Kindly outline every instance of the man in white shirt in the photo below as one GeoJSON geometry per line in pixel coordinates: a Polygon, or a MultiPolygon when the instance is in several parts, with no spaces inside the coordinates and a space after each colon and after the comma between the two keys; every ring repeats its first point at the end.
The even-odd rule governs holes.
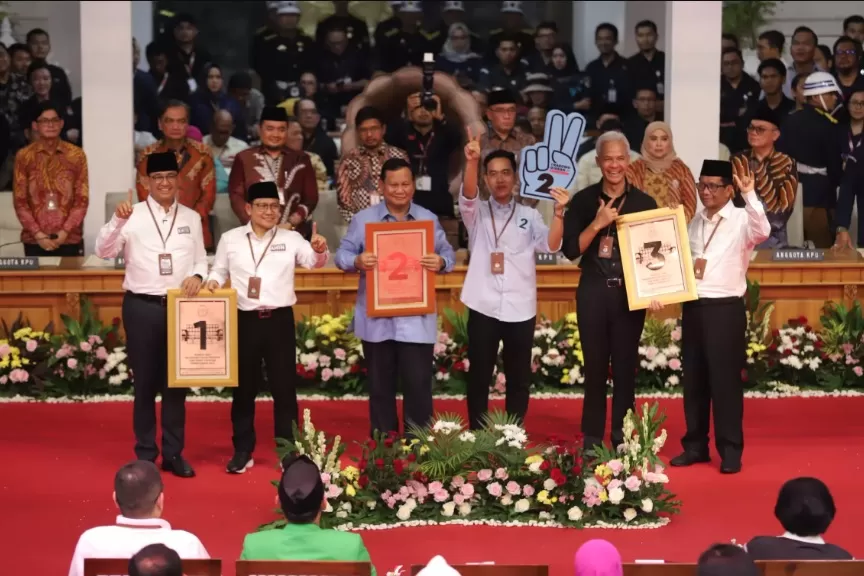
{"type": "Polygon", "coordinates": [[[198,538],[191,533],[181,530],[173,530],[168,522],[162,519],[164,504],[163,484],[158,468],[150,461],[138,460],[125,464],[115,475],[113,500],[121,512],[114,525],[91,528],[82,534],[76,546],[68,576],[84,576],[84,558],[130,558],[147,545],[158,543],[164,544],[174,550],[184,559],[209,559],[208,553],[198,538]]]}
{"type": "Polygon", "coordinates": [[[229,473],[240,474],[253,465],[252,455],[256,442],[254,423],[255,401],[261,376],[261,361],[265,363],[273,399],[275,434],[276,438],[293,439],[293,423],[299,421],[295,383],[296,371],[295,363],[296,349],[293,306],[297,300],[294,288],[294,275],[297,264],[307,269],[324,267],[329,255],[326,239],[317,234],[316,224],[312,225],[311,244],[298,232],[279,227],[281,208],[276,182],[257,182],[247,189],[245,209],[250,221],[247,225],[232,229],[221,237],[206,286],[212,291],[221,287],[229,278],[238,295],[239,386],[233,390],[232,416],[234,455],[226,467],[229,473]]]}
{"type": "Polygon", "coordinates": [[[472,137],[465,147],[466,162],[463,179],[463,188],[458,200],[460,213],[468,233],[471,258],[460,299],[468,309],[469,366],[467,403],[470,429],[482,429],[488,408],[488,395],[493,371],[498,359],[499,343],[503,341],[503,359],[507,390],[505,406],[507,413],[524,420],[529,403],[532,353],[536,320],[537,297],[535,252],[557,253],[561,249],[563,230],[563,214],[570,197],[564,189],[552,189],[555,205],[551,229],[546,226],[540,213],[534,208],[516,202],[513,196],[516,179],[517,162],[514,153],[501,149],[492,151],[484,158],[485,182],[491,198],[485,202],[479,200],[479,168],[481,149],[479,138],[472,137]]]}
{"type": "Polygon", "coordinates": [[[203,139],[203,143],[209,146],[214,161],[218,159],[227,171],[231,170],[236,154],[250,147],[246,142],[232,136],[235,127],[235,123],[231,113],[226,110],[218,110],[214,114],[211,124],[211,130],[203,139]]]}
{"type": "Polygon", "coordinates": [[[734,176],[734,185],[741,191],[745,204],[743,209],[734,207],[732,199],[734,194],[732,165],[729,161],[705,160],[697,186],[703,207],[691,221],[688,231],[699,300],[683,303],[682,340],[684,402],[687,431],[682,441],[684,452],[670,461],[671,466],[686,466],[709,461],[709,423],[713,404],[715,443],[721,462],[720,473],[734,474],[740,471],[743,448],[743,384],[741,372],[745,368],[746,348],[746,274],[754,248],[770,236],[771,227],[761,200],[755,192],[752,175],[734,176]]]}
{"type": "Polygon", "coordinates": [[[122,308],[130,365],[134,374],[134,393],[133,426],[136,438],[135,454],[139,459],[155,461],[159,454],[156,439],[155,397],[162,393],[162,467],[180,477],[194,477],[194,471],[182,455],[184,441],[186,388],[167,388],[167,321],[166,294],[169,289],[181,288],[189,298],[197,294],[207,273],[207,264],[200,214],[176,202],[179,170],[177,158],[172,151],[148,155],[147,162],[149,194],[145,201],[132,205],[133,191],[129,191],[129,200],[118,205],[110,221],[103,226],[96,239],[95,252],[100,258],[114,258],[119,254],[124,253],[126,270],[123,286],[125,293],[122,308]]]}

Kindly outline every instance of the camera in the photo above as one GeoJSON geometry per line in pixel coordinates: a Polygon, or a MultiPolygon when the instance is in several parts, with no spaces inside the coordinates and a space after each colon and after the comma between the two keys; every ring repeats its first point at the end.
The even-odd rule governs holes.
{"type": "Polygon", "coordinates": [[[423,77],[422,82],[421,105],[427,110],[431,112],[437,110],[438,104],[434,97],[433,84],[434,80],[435,60],[434,54],[430,53],[425,53],[423,63],[423,77]]]}

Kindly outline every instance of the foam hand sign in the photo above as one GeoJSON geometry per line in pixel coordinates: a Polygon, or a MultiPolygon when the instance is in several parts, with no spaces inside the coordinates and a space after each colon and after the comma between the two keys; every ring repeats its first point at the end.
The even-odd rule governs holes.
{"type": "Polygon", "coordinates": [[[521,175],[521,196],[541,200],[554,200],[550,192],[553,187],[569,189],[577,175],[576,154],[584,132],[586,124],[584,117],[576,112],[566,116],[558,110],[547,113],[544,142],[522,148],[520,157],[521,175]]]}

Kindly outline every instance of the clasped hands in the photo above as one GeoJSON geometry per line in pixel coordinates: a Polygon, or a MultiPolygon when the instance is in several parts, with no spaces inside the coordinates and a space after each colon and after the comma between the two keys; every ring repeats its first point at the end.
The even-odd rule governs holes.
{"type": "MultiPolygon", "coordinates": [[[[376,268],[378,264],[378,257],[374,253],[368,252],[364,252],[355,257],[354,264],[356,269],[366,271],[376,268]]],[[[425,269],[434,272],[439,272],[444,265],[444,259],[440,256],[434,253],[425,255],[419,260],[420,265],[425,269]]]]}
{"type": "Polygon", "coordinates": [[[68,236],[68,232],[62,230],[56,234],[56,238],[52,239],[46,234],[42,232],[38,233],[35,237],[37,243],[43,250],[50,251],[54,251],[64,244],[68,236]]]}

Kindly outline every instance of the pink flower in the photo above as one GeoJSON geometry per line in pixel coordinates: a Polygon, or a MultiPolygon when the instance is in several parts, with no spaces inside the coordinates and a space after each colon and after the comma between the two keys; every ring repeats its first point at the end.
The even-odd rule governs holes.
{"type": "Polygon", "coordinates": [[[599,497],[599,489],[596,485],[592,484],[586,484],[583,494],[582,501],[589,507],[593,507],[601,504],[601,501],[599,497]]]}
{"type": "Polygon", "coordinates": [[[434,492],[434,500],[440,503],[444,502],[449,498],[449,493],[445,489],[441,488],[434,492]]]}
{"type": "Polygon", "coordinates": [[[395,498],[391,496],[385,500],[386,504],[390,509],[394,508],[396,503],[396,499],[395,498]]]}
{"type": "Polygon", "coordinates": [[[321,372],[321,377],[322,381],[327,382],[333,375],[333,371],[329,368],[324,368],[321,372]]]}
{"type": "Polygon", "coordinates": [[[98,373],[99,378],[103,380],[106,378],[106,372],[104,369],[100,369],[98,373]]]}
{"type": "Polygon", "coordinates": [[[102,340],[100,336],[96,335],[92,335],[88,337],[88,342],[89,342],[91,346],[96,345],[101,345],[103,341],[102,340]]]}
{"type": "Polygon", "coordinates": [[[5,357],[9,354],[10,350],[10,346],[7,344],[0,344],[0,358],[5,357]]]}
{"type": "Polygon", "coordinates": [[[610,492],[616,488],[620,488],[620,487],[625,484],[620,480],[616,479],[612,479],[606,487],[607,491],[610,492]]]}
{"type": "Polygon", "coordinates": [[[95,367],[91,364],[89,364],[85,366],[84,370],[84,374],[87,378],[88,377],[92,376],[97,373],[95,367]]]}
{"type": "Polygon", "coordinates": [[[322,482],[325,486],[331,483],[331,476],[329,473],[323,472],[321,474],[321,478],[322,482]]]}
{"type": "Polygon", "coordinates": [[[28,340],[26,344],[26,349],[27,351],[32,353],[36,350],[38,346],[38,342],[35,340],[28,340]]]}
{"type": "Polygon", "coordinates": [[[415,480],[411,480],[407,482],[409,489],[415,497],[421,501],[424,500],[429,493],[426,488],[423,484],[415,480]]]}
{"type": "Polygon", "coordinates": [[[856,366],[853,368],[853,372],[854,372],[856,376],[861,377],[864,373],[864,369],[860,366],[856,366]]]}
{"type": "Polygon", "coordinates": [[[503,372],[499,372],[496,377],[496,388],[499,387],[503,387],[506,383],[506,377],[504,373],[503,372]]]}
{"type": "Polygon", "coordinates": [[[534,488],[530,485],[527,484],[523,486],[522,491],[523,496],[527,497],[531,497],[535,492],[534,488]]]}
{"type": "Polygon", "coordinates": [[[465,484],[465,479],[461,476],[456,476],[452,478],[451,487],[454,488],[459,488],[465,484]]]}
{"type": "Polygon", "coordinates": [[[500,480],[507,480],[508,476],[508,475],[507,471],[503,468],[498,468],[495,472],[495,477],[500,480]]]}
{"type": "Polygon", "coordinates": [[[654,346],[650,346],[645,349],[645,357],[649,360],[653,360],[659,352],[658,348],[654,346]]]}
{"type": "Polygon", "coordinates": [[[99,346],[96,351],[96,355],[97,359],[102,360],[104,360],[103,361],[108,359],[108,353],[105,347],[103,346],[99,346]]]}
{"type": "Polygon", "coordinates": [[[464,496],[469,498],[474,495],[475,490],[473,485],[466,483],[461,486],[460,491],[464,496]]]}
{"type": "Polygon", "coordinates": [[[336,498],[342,494],[343,489],[338,486],[334,484],[330,484],[327,488],[326,498],[336,498]]]}
{"type": "Polygon", "coordinates": [[[636,476],[631,475],[625,480],[624,484],[627,489],[632,492],[635,492],[639,490],[641,482],[636,476]]]}
{"type": "Polygon", "coordinates": [[[457,506],[462,504],[465,502],[466,498],[461,494],[458,493],[453,495],[453,501],[457,506]]]}
{"type": "Polygon", "coordinates": [[[477,474],[477,479],[482,482],[486,482],[492,478],[493,474],[492,470],[488,469],[481,469],[477,474]]]}
{"type": "Polygon", "coordinates": [[[438,342],[445,343],[449,340],[449,335],[445,332],[441,331],[438,335],[438,342]]]}
{"type": "Polygon", "coordinates": [[[443,489],[443,484],[441,482],[437,481],[432,481],[434,482],[429,483],[428,488],[427,488],[429,493],[436,493],[441,490],[443,489]]]}
{"type": "Polygon", "coordinates": [[[67,363],[68,368],[73,370],[77,368],[78,363],[77,359],[73,358],[68,358],[67,363]]]}
{"type": "Polygon", "coordinates": [[[682,331],[680,327],[676,327],[676,328],[672,330],[670,335],[672,340],[675,341],[681,341],[682,331]]]}
{"type": "Polygon", "coordinates": [[[849,343],[846,343],[842,345],[842,347],[844,354],[851,354],[854,348],[853,345],[849,343]]]}
{"type": "Polygon", "coordinates": [[[442,343],[438,342],[438,343],[434,344],[433,351],[433,355],[438,356],[443,355],[446,351],[446,345],[442,343]]]}
{"type": "Polygon", "coordinates": [[[8,380],[8,378],[6,375],[2,375],[4,376],[0,377],[0,385],[4,385],[7,384],[8,380]]]}
{"type": "Polygon", "coordinates": [[[678,358],[673,358],[668,361],[668,365],[670,369],[677,371],[681,369],[681,362],[678,358]]]}
{"type": "Polygon", "coordinates": [[[657,474],[661,474],[664,473],[665,467],[660,464],[657,464],[656,463],[654,472],[657,474]]]}
{"type": "Polygon", "coordinates": [[[9,378],[12,382],[21,383],[29,381],[29,374],[26,370],[20,369],[13,369],[9,374],[9,378]]]}
{"type": "Polygon", "coordinates": [[[345,350],[341,348],[338,348],[334,350],[334,355],[336,359],[341,360],[345,360],[347,355],[345,350]]]}
{"type": "Polygon", "coordinates": [[[518,483],[514,481],[511,481],[506,484],[506,489],[508,493],[514,496],[519,495],[521,491],[521,488],[518,483]]]}
{"type": "Polygon", "coordinates": [[[92,349],[91,343],[84,341],[79,344],[79,346],[80,350],[86,353],[90,352],[92,349]]]}
{"type": "Polygon", "coordinates": [[[462,361],[464,366],[464,371],[468,371],[470,366],[470,362],[467,358],[462,361]]]}
{"type": "Polygon", "coordinates": [[[487,492],[492,496],[496,498],[500,497],[503,493],[502,486],[498,482],[494,482],[486,486],[487,492]]]}
{"type": "Polygon", "coordinates": [[[624,466],[622,461],[618,459],[614,459],[607,463],[607,467],[612,471],[614,476],[618,475],[624,470],[624,466]]]}

